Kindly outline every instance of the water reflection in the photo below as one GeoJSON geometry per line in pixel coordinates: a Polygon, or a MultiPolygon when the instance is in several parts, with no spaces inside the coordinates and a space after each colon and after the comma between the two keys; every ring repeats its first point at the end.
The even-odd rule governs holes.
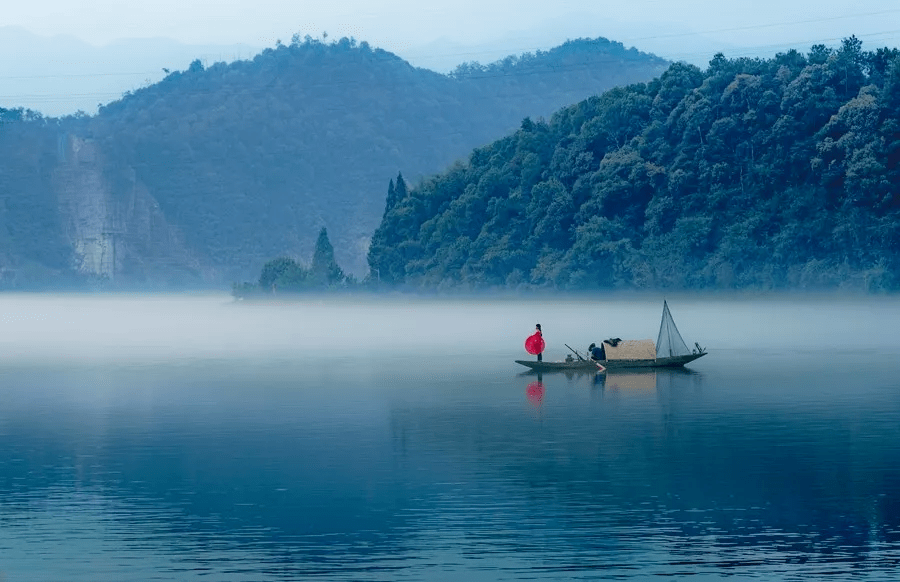
{"type": "Polygon", "coordinates": [[[539,372],[538,379],[528,384],[526,388],[526,395],[531,404],[538,408],[539,408],[543,400],[545,389],[542,378],[542,376],[539,372]]]}
{"type": "Polygon", "coordinates": [[[646,371],[642,370],[636,370],[634,371],[620,371],[608,373],[604,384],[606,394],[613,397],[623,395],[625,396],[635,394],[655,394],[657,386],[657,373],[653,370],[646,371]]]}
{"type": "MultiPolygon", "coordinates": [[[[457,491],[452,507],[478,505],[479,520],[466,523],[482,543],[490,544],[488,529],[509,531],[510,524],[533,519],[553,519],[555,527],[540,533],[556,555],[540,555],[545,567],[565,571],[617,569],[613,555],[660,573],[674,568],[683,573],[758,571],[777,578],[789,572],[820,573],[847,563],[878,569],[896,564],[898,513],[888,507],[890,497],[885,491],[897,488],[897,472],[881,453],[897,461],[897,447],[878,429],[872,430],[863,449],[831,458],[836,442],[828,427],[842,424],[843,412],[833,411],[836,422],[823,423],[813,416],[750,411],[728,406],[710,410],[703,396],[704,374],[690,371],[661,371],[547,375],[540,433],[493,408],[487,417],[463,423],[436,422],[427,410],[418,410],[418,440],[476,474],[478,481],[504,482],[503,504],[497,505],[457,491]],[[603,397],[590,406],[577,396],[582,388],[602,387],[603,397]],[[886,469],[892,476],[873,488],[863,485],[875,474],[887,479],[886,469]],[[598,552],[585,557],[585,548],[598,552]]],[[[515,529],[501,542],[501,547],[527,546],[528,531],[515,529]]]]}
{"type": "Polygon", "coordinates": [[[542,375],[528,383],[527,396],[540,394],[541,424],[505,401],[507,390],[521,400],[521,378],[482,368],[429,388],[416,377],[372,370],[366,382],[338,372],[320,394],[308,375],[258,376],[252,398],[237,370],[142,380],[133,371],[107,375],[106,381],[135,394],[79,404],[52,396],[69,392],[62,383],[51,390],[24,381],[32,374],[13,375],[20,389],[3,388],[7,405],[0,414],[2,453],[0,465],[0,550],[22,579],[38,553],[56,563],[76,564],[80,573],[68,579],[93,579],[100,564],[116,580],[130,568],[183,573],[184,568],[205,568],[219,579],[268,579],[321,576],[338,579],[442,578],[447,563],[455,573],[555,578],[589,572],[626,577],[659,573],[814,574],[862,567],[870,572],[897,566],[900,476],[894,432],[882,423],[898,419],[896,398],[818,416],[768,409],[753,411],[730,400],[706,399],[703,373],[664,371],[542,375]],[[64,529],[73,545],[54,543],[64,529]],[[80,544],[93,550],[71,555],[80,544]]]}
{"type": "Polygon", "coordinates": [[[565,377],[569,385],[585,385],[597,390],[599,394],[614,397],[626,397],[630,395],[649,395],[656,394],[663,398],[670,398],[672,394],[681,390],[702,390],[703,373],[687,368],[644,369],[634,368],[599,371],[591,370],[559,370],[538,372],[531,370],[519,373],[520,377],[528,378],[537,377],[536,381],[529,382],[526,387],[526,395],[531,401],[542,400],[545,390],[543,375],[565,377]]]}

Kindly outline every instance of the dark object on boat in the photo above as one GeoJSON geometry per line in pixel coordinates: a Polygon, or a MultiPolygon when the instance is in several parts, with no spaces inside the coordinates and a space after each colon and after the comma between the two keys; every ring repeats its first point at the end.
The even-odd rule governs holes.
{"type": "MultiPolygon", "coordinates": [[[[681,367],[707,354],[706,350],[696,343],[693,352],[686,344],[677,329],[665,300],[658,338],[655,343],[651,340],[622,340],[617,337],[614,345],[608,340],[604,342],[606,359],[601,362],[608,369],[668,367],[681,367]]],[[[590,370],[597,369],[598,361],[585,361],[559,362],[515,360],[520,364],[537,371],[572,370],[590,370]]]]}
{"type": "Polygon", "coordinates": [[[604,343],[608,344],[614,347],[618,346],[619,342],[622,342],[621,338],[609,338],[611,339],[604,340],[604,343]]]}

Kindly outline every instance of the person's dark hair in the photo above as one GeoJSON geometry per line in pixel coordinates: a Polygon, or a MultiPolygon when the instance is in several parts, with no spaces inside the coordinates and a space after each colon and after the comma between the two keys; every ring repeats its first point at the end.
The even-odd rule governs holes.
{"type": "Polygon", "coordinates": [[[538,324],[536,324],[536,328],[537,330],[541,330],[541,326],[538,322],[538,324]]]}
{"type": "Polygon", "coordinates": [[[596,347],[596,344],[595,343],[591,343],[589,347],[589,350],[591,350],[596,347]]]}

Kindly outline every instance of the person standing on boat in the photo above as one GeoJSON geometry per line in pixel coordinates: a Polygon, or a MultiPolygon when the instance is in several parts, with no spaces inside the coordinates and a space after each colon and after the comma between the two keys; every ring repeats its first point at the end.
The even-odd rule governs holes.
{"type": "Polygon", "coordinates": [[[595,343],[591,343],[588,349],[588,353],[591,359],[595,361],[600,361],[605,360],[605,351],[602,345],[598,348],[595,343]]]}
{"type": "Polygon", "coordinates": [[[537,356],[537,361],[542,361],[542,353],[545,347],[545,343],[542,337],[542,333],[540,324],[536,324],[535,332],[525,340],[525,348],[528,353],[537,356]]]}

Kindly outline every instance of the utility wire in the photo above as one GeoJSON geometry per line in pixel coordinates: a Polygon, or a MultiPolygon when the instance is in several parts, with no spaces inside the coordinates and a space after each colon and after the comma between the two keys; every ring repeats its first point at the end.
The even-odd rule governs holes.
{"type": "MultiPolygon", "coordinates": [[[[874,12],[851,14],[786,22],[761,24],[736,27],[646,36],[621,39],[617,40],[609,39],[611,42],[628,43],[639,41],[689,37],[727,32],[731,32],[808,24],[875,16],[900,13],[900,8],[874,12]]],[[[78,77],[156,75],[159,71],[142,72],[100,73],[12,76],[0,76],[0,79],[12,80],[18,79],[59,78],[78,77]]],[[[526,47],[522,48],[497,49],[488,51],[473,51],[454,53],[436,53],[427,56],[432,57],[442,57],[476,55],[486,52],[495,52],[503,54],[518,54],[535,51],[542,51],[549,50],[542,47],[526,47]]],[[[857,36],[869,36],[882,33],[866,33],[857,36]]],[[[793,43],[786,42],[781,44],[789,45],[793,43]]],[[[235,57],[234,61],[243,60],[235,57]]],[[[810,42],[825,42],[823,41],[806,41],[810,42]]]]}
{"type": "MultiPolygon", "coordinates": [[[[671,38],[679,38],[729,32],[798,25],[815,23],[889,14],[900,13],[900,9],[892,9],[882,11],[838,16],[779,23],[762,24],[728,28],[656,35],[619,39],[608,39],[623,44],[639,41],[656,40],[671,38]]],[[[433,57],[467,56],[481,54],[485,52],[494,52],[503,54],[520,53],[549,50],[543,47],[528,47],[513,49],[498,49],[487,51],[472,51],[456,53],[446,53],[429,55],[433,57]]]]}

